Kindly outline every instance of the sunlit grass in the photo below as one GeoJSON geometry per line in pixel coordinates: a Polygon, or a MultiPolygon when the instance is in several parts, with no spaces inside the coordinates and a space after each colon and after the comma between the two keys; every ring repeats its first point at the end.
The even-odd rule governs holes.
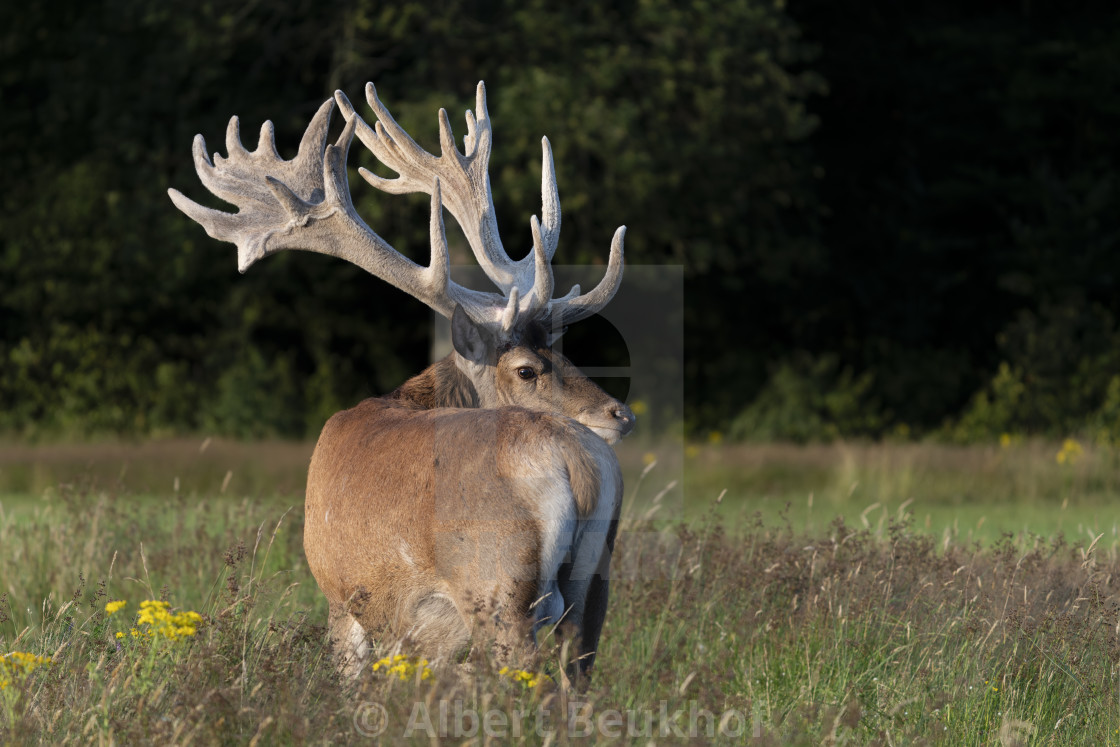
{"type": "MultiPolygon", "coordinates": [[[[756,445],[661,444],[641,447],[641,461],[627,444],[620,451],[631,484],[644,465],[657,460],[660,473],[679,483],[662,500],[657,517],[693,520],[703,516],[713,498],[725,491],[721,512],[730,525],[750,526],[759,513],[765,525],[820,531],[839,515],[852,525],[882,530],[890,519],[909,516],[915,529],[957,543],[992,542],[1006,533],[1050,537],[1060,532],[1071,539],[1102,536],[1101,545],[1115,548],[1120,540],[1120,512],[1115,509],[1120,491],[1120,450],[1068,441],[1063,443],[1015,439],[1001,445],[962,447],[934,444],[835,444],[810,446],[756,445]]],[[[636,501],[629,507],[640,512],[647,507],[636,501]]]]}
{"type": "MultiPolygon", "coordinates": [[[[0,515],[0,655],[15,654],[39,662],[0,688],[0,742],[332,743],[358,741],[382,728],[385,741],[430,744],[433,730],[454,740],[560,742],[589,736],[639,744],[685,742],[694,723],[701,740],[768,744],[991,743],[1118,744],[1120,723],[1120,562],[1115,535],[1077,531],[1106,521],[1111,456],[1086,446],[1076,460],[1059,463],[1060,444],[1022,444],[967,450],[909,446],[745,447],[703,444],[690,456],[681,448],[637,443],[620,451],[628,476],[626,523],[616,548],[610,609],[592,683],[569,683],[562,674],[571,651],[549,636],[540,660],[500,666],[482,642],[463,664],[422,660],[384,643],[356,684],[339,680],[325,639],[326,605],[302,559],[302,510],[284,491],[247,496],[178,464],[179,489],[130,491],[127,479],[98,487],[96,478],[47,488],[0,515]],[[1012,521],[1049,530],[1000,539],[1012,521]]],[[[157,467],[133,464],[132,472],[158,476],[157,467]]]]}
{"type": "MultiPolygon", "coordinates": [[[[852,525],[877,527],[901,513],[911,515],[915,529],[962,542],[997,540],[1004,532],[1083,537],[1104,535],[1103,544],[1115,543],[1120,513],[1113,510],[1120,487],[1120,450],[1069,440],[1062,444],[1008,436],[1003,445],[964,447],[930,444],[836,444],[808,446],[711,444],[633,439],[623,442],[618,450],[629,488],[635,486],[643,469],[656,462],[655,474],[641,494],[634,494],[628,508],[642,516],[655,496],[664,489],[654,519],[672,521],[702,518],[714,497],[726,490],[721,511],[726,521],[749,527],[758,511],[767,525],[819,530],[841,515],[852,525]]],[[[312,444],[283,442],[250,444],[203,439],[146,443],[46,446],[0,446],[0,511],[23,515],[56,499],[60,489],[93,495],[110,492],[128,495],[130,502],[209,501],[252,500],[282,508],[300,505],[312,444]]],[[[190,514],[174,519],[190,523],[190,514]]]]}

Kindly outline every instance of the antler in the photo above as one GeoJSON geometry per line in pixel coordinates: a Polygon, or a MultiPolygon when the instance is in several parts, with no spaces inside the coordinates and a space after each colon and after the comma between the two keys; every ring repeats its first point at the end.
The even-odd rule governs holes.
{"type": "Polygon", "coordinates": [[[363,222],[355,210],[350,195],[345,164],[355,125],[348,122],[335,144],[326,144],[334,100],[324,102],[305,131],[296,158],[284,161],[277,153],[272,122],[264,122],[256,151],[248,152],[241,143],[238,117],[232,117],[226,130],[227,157],[207,158],[205,139],[197,134],[193,147],[195,166],[202,183],[215,195],[239,208],[235,215],[199,205],[173,188],[168,191],[175,206],[204,227],[211,237],[238,245],[239,271],[245,272],[256,260],[286,249],[301,249],[337,257],[353,263],[415,297],[448,318],[458,303],[479,321],[497,319],[508,301],[501,295],[468,290],[451,281],[439,183],[431,186],[431,262],[424,268],[402,255],[363,222]]]}
{"type": "Polygon", "coordinates": [[[400,175],[392,179],[381,178],[361,167],[358,173],[373,186],[390,194],[429,193],[435,180],[443,185],[447,207],[461,227],[476,258],[486,275],[500,288],[519,318],[537,318],[552,314],[554,327],[559,329],[599,312],[616,293],[622,277],[625,227],[620,227],[613,238],[607,273],[595,289],[581,296],[578,284],[563,298],[553,299],[553,276],[550,264],[558,245],[561,217],[554,163],[548,138],[542,138],[542,221],[532,216],[533,250],[521,260],[512,260],[501,245],[488,174],[488,162],[492,145],[492,130],[486,104],[485,84],[479,81],[476,91],[476,117],[469,109],[466,113],[467,134],[464,138],[464,154],[456,148],[446,110],[439,110],[440,157],[422,149],[397,122],[377,96],[373,83],[366,83],[366,99],[377,118],[373,129],[363,121],[343,92],[335,91],[335,98],[347,123],[357,122],[356,135],[379,160],[400,175]]]}
{"type": "Polygon", "coordinates": [[[207,190],[240,209],[236,214],[203,207],[172,188],[168,192],[175,206],[204,227],[211,237],[236,244],[241,273],[262,257],[287,249],[307,250],[347,260],[424,302],[449,319],[459,304],[473,320],[509,337],[519,321],[551,315],[554,330],[598,312],[614,296],[622,278],[624,226],[615,231],[607,273],[595,289],[581,296],[577,285],[564,298],[552,299],[553,277],[550,263],[558,241],[560,214],[554,167],[547,138],[543,140],[544,156],[542,183],[544,222],[532,216],[533,253],[515,262],[503,250],[498,234],[487,170],[492,139],[483,83],[478,84],[478,121],[467,111],[466,156],[456,150],[445,110],[440,109],[440,135],[443,154],[438,158],[421,149],[396,122],[377,98],[372,84],[367,84],[367,99],[379,118],[374,131],[359,117],[341,91],[319,108],[303,136],[295,159],[285,161],[277,153],[272,122],[264,122],[256,151],[249,152],[241,143],[238,117],[231,118],[226,135],[227,156],[208,157],[204,137],[197,135],[192,146],[197,173],[207,190]],[[355,131],[379,159],[401,176],[384,180],[361,168],[362,176],[377,188],[393,194],[421,192],[431,195],[431,262],[424,268],[399,253],[363,221],[352,206],[345,163],[355,131]],[[442,211],[445,193],[448,207],[464,231],[481,266],[502,294],[467,289],[450,280],[450,267],[442,211]],[[327,144],[327,134],[336,100],[347,121],[336,143],[327,144]]]}

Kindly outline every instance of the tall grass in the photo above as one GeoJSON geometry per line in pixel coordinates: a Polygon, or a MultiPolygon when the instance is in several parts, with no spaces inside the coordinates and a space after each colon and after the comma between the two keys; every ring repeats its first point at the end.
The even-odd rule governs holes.
{"type": "MultiPolygon", "coordinates": [[[[755,519],[724,530],[728,496],[688,523],[659,522],[654,499],[664,485],[655,466],[627,495],[631,509],[616,549],[612,601],[592,681],[568,683],[560,672],[571,651],[546,639],[539,662],[523,662],[539,680],[534,687],[493,664],[483,641],[463,663],[410,664],[394,673],[370,669],[354,684],[337,678],[325,640],[326,607],[302,559],[302,510],[272,496],[236,499],[218,489],[192,494],[170,490],[139,500],[123,490],[52,489],[39,504],[0,517],[0,653],[27,652],[52,659],[0,689],[0,743],[325,743],[370,741],[375,732],[387,743],[430,743],[434,737],[486,741],[679,743],[690,740],[768,744],[1120,744],[1120,563],[1115,544],[1022,536],[985,544],[948,541],[914,529],[905,513],[867,527],[838,520],[819,530],[755,519]],[[175,641],[127,635],[141,600],[164,599],[175,609],[197,611],[204,621],[195,634],[175,641]],[[105,610],[110,599],[129,603],[113,615],[105,610]]],[[[392,657],[392,641],[379,653],[392,657]]]]}

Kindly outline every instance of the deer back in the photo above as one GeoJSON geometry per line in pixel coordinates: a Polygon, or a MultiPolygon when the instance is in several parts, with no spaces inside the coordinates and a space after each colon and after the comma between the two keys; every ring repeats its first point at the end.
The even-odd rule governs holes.
{"type": "MultiPolygon", "coordinates": [[[[310,568],[332,605],[345,604],[368,631],[386,630],[399,635],[407,632],[418,608],[432,595],[446,595],[461,607],[473,603],[465,591],[485,599],[489,585],[506,587],[518,579],[519,599],[499,600],[528,615],[528,607],[556,576],[589,519],[599,517],[595,531],[606,532],[617,507],[621,483],[614,451],[589,430],[568,418],[519,408],[414,410],[383,399],[369,399],[330,418],[317,443],[309,470],[304,543],[310,568]]],[[[599,554],[583,563],[597,567],[599,554]]]]}

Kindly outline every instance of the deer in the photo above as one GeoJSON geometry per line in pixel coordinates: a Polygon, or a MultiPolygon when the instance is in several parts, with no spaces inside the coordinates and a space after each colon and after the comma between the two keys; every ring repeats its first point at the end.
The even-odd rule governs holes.
{"type": "Polygon", "coordinates": [[[458,150],[445,109],[438,111],[440,156],[425,151],[398,125],[370,82],[364,91],[376,124],[367,125],[341,90],[318,107],[291,161],[278,156],[272,122],[263,123],[256,150],[249,152],[241,142],[238,117],[232,117],[226,130],[226,156],[208,157],[203,135],[195,136],[192,159],[204,187],[239,210],[234,214],[201,206],[173,188],[168,194],[176,206],[215,239],[236,244],[241,273],[263,257],[288,249],[312,251],[349,261],[417,299],[450,321],[453,352],[383,397],[370,398],[329,418],[320,435],[309,465],[305,504],[304,547],[309,568],[328,601],[328,632],[341,671],[355,678],[368,663],[374,641],[397,641],[439,659],[460,656],[480,634],[489,636],[501,661],[531,656],[544,629],[572,636],[577,651],[569,670],[583,676],[593,667],[607,608],[610,564],[621,510],[623,481],[612,445],[634,429],[634,413],[591,381],[553,346],[569,325],[602,311],[622,283],[625,225],[615,231],[603,280],[585,294],[578,285],[555,298],[552,263],[561,229],[559,193],[549,140],[542,138],[542,211],[531,218],[532,249],[520,260],[511,259],[499,238],[488,171],[493,136],[484,82],[477,83],[475,113],[467,110],[463,152],[458,150]],[[397,177],[384,179],[361,167],[359,173],[367,183],[387,194],[423,193],[430,196],[430,261],[425,268],[401,254],[362,220],[352,202],[346,164],[354,135],[397,177]],[[444,209],[453,215],[480,267],[499,292],[469,289],[451,280],[444,209]],[[336,106],[346,122],[335,143],[328,143],[328,129],[336,106]]]}

